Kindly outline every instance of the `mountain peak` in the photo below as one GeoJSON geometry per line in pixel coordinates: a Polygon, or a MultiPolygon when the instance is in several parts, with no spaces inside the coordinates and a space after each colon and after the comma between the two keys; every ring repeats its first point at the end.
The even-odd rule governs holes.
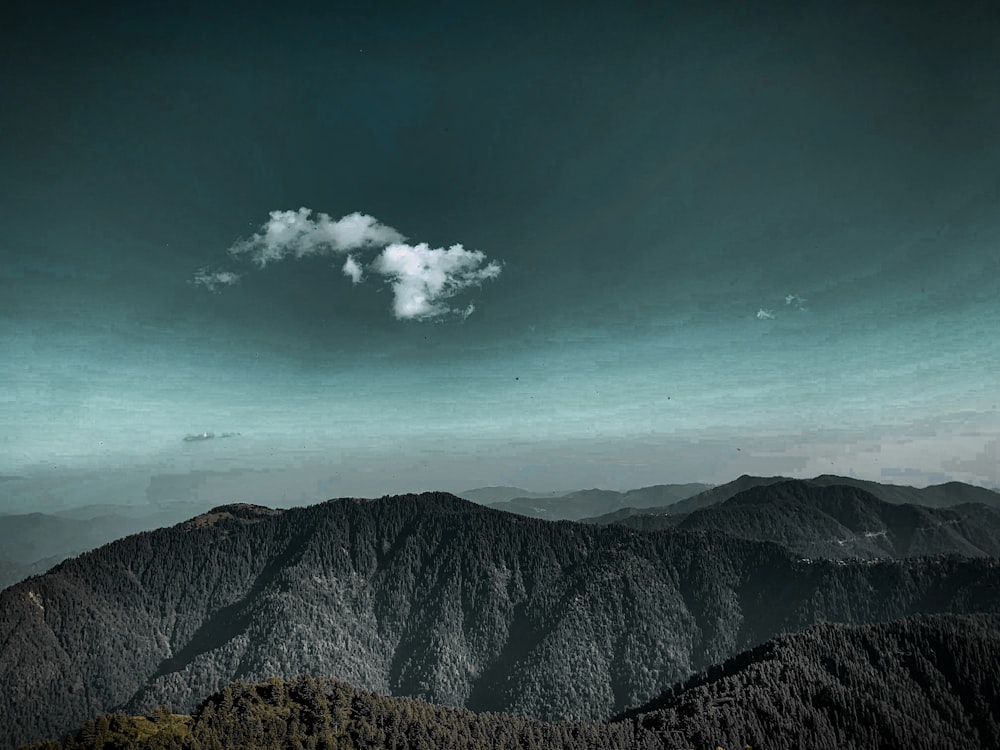
{"type": "Polygon", "coordinates": [[[193,518],[183,523],[184,529],[201,528],[215,525],[226,520],[236,520],[244,524],[256,523],[271,517],[283,514],[283,510],[250,503],[232,503],[214,507],[207,512],[193,518]]]}

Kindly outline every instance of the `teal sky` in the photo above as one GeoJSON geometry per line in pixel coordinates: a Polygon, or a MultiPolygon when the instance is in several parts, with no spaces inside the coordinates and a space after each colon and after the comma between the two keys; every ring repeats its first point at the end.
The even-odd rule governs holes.
{"type": "Polygon", "coordinates": [[[746,3],[238,3],[138,5],[16,2],[0,44],[5,99],[0,112],[0,473],[0,510],[190,497],[275,503],[500,484],[546,489],[728,480],[742,473],[808,476],[826,472],[921,485],[950,479],[1000,486],[1000,129],[1000,13],[990,4],[746,3]]]}

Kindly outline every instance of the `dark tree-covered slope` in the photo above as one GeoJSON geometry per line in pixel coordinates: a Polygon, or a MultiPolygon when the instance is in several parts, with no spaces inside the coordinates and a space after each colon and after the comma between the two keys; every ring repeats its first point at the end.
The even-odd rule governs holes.
{"type": "Polygon", "coordinates": [[[818,485],[808,480],[788,480],[745,490],[724,502],[683,515],[635,515],[619,521],[618,525],[644,530],[672,528],[683,530],[715,530],[749,539],[779,543],[802,556],[838,558],[916,557],[941,554],[958,554],[970,556],[1000,556],[1000,510],[977,504],[960,505],[947,508],[888,503],[857,487],[844,485],[818,485]]]}
{"type": "Polygon", "coordinates": [[[110,715],[91,721],[64,741],[41,743],[32,750],[89,750],[118,747],[197,750],[216,747],[263,748],[468,748],[557,750],[683,748],[787,748],[807,747],[822,750],[997,748],[1000,741],[1000,617],[990,615],[913,617],[885,624],[851,627],[820,624],[800,634],[773,640],[678,685],[647,706],[611,723],[546,723],[510,714],[482,713],[372,694],[338,681],[301,677],[288,681],[274,679],[262,684],[233,683],[202,702],[190,716],[172,715],[163,708],[147,716],[110,715]]]}
{"type": "Polygon", "coordinates": [[[225,506],[184,524],[127,538],[63,563],[51,572],[0,592],[0,741],[6,744],[53,736],[100,713],[120,708],[141,713],[163,702],[183,711],[230,681],[309,673],[345,679],[361,688],[483,710],[507,710],[546,719],[598,719],[641,703],[696,671],[780,633],[797,631],[817,621],[871,622],[922,612],[1000,611],[1000,569],[994,561],[958,557],[870,563],[802,562],[780,546],[710,533],[642,533],[623,528],[539,521],[490,510],[439,492],[370,501],[341,500],[280,512],[253,506],[225,506]]]}
{"type": "Polygon", "coordinates": [[[846,748],[927,750],[1000,747],[1000,618],[994,615],[950,616],[915,617],[893,622],[853,627],[825,624],[770,642],[711,669],[672,689],[649,705],[631,713],[638,728],[646,728],[668,738],[682,736],[694,748],[732,747],[777,748],[803,747],[818,750],[842,750],[846,748]]]}
{"type": "Polygon", "coordinates": [[[107,715],[92,721],[64,741],[39,743],[30,750],[93,750],[127,746],[161,750],[206,750],[210,748],[272,749],[277,748],[327,748],[369,750],[437,750],[485,748],[500,750],[542,749],[547,750],[652,750],[659,747],[656,735],[636,725],[577,722],[549,723],[510,714],[476,713],[460,708],[439,706],[416,700],[382,696],[357,689],[341,681],[302,676],[288,681],[274,679],[259,684],[232,683],[200,704],[191,715],[172,715],[162,709],[147,716],[107,715]]]}

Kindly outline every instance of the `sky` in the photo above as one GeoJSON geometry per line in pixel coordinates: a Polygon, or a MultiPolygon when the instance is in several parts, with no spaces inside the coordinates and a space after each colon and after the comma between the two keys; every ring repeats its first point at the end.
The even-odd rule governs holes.
{"type": "Polygon", "coordinates": [[[299,3],[13,2],[0,38],[0,511],[50,510],[97,502],[130,505],[182,500],[296,505],[335,497],[499,485],[545,490],[729,481],[742,473],[809,477],[828,472],[917,486],[951,480],[1000,486],[1000,56],[1000,12],[992,3],[718,2],[299,3]]]}

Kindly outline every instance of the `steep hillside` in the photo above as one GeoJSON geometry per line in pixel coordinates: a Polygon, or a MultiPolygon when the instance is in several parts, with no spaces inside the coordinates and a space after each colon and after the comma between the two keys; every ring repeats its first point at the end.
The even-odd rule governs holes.
{"type": "Polygon", "coordinates": [[[825,624],[757,647],[676,687],[654,702],[632,713],[638,730],[643,727],[667,738],[681,737],[694,748],[737,747],[806,747],[818,750],[842,750],[846,748],[1000,748],[1000,617],[984,615],[918,617],[890,623],[851,627],[825,624]]]}
{"type": "Polygon", "coordinates": [[[53,572],[0,591],[0,729],[6,744],[52,736],[107,710],[147,711],[163,702],[183,711],[230,681],[312,673],[347,680],[361,688],[483,710],[507,710],[543,718],[599,719],[643,702],[696,671],[782,632],[794,632],[818,621],[871,622],[922,612],[1000,611],[1000,570],[995,561],[948,558],[843,565],[830,562],[802,563],[779,546],[711,533],[641,533],[623,528],[539,521],[487,509],[442,493],[371,501],[341,500],[281,512],[255,506],[226,506],[173,528],[138,534],[59,565],[53,572]]]}
{"type": "Polygon", "coordinates": [[[96,750],[102,746],[197,750],[216,747],[263,748],[466,748],[558,750],[684,748],[711,750],[718,746],[768,748],[806,747],[827,750],[991,748],[1000,746],[1000,684],[994,679],[1000,668],[1000,616],[951,616],[915,617],[882,625],[812,627],[803,633],[771,641],[672,688],[650,704],[613,723],[546,723],[510,714],[487,714],[372,694],[333,680],[301,677],[288,681],[273,679],[261,684],[232,683],[202,702],[190,715],[172,715],[164,707],[146,716],[111,715],[91,721],[65,741],[41,743],[31,750],[96,750]]]}

